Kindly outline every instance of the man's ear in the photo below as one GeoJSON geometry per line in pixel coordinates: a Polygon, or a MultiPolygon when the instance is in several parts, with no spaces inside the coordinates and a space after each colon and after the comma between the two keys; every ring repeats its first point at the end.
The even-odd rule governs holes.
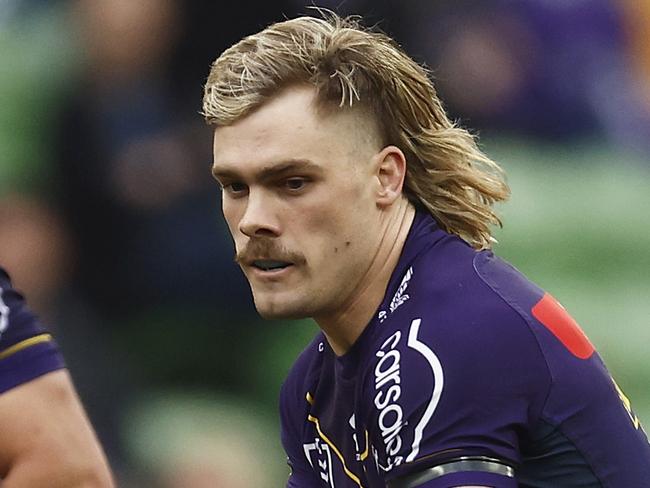
{"type": "Polygon", "coordinates": [[[397,146],[387,146],[375,155],[375,170],[378,183],[376,202],[378,207],[387,207],[393,204],[402,194],[402,190],[406,172],[406,159],[402,151],[397,146]]]}

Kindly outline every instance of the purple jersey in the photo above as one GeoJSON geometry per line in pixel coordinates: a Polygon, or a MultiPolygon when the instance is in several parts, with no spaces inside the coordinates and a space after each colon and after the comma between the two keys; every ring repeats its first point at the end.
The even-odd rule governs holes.
{"type": "Polygon", "coordinates": [[[418,212],[377,314],[345,356],[336,357],[322,333],[302,352],[281,389],[280,406],[283,442],[292,472],[287,486],[293,488],[330,487],[446,487],[472,484],[499,487],[650,487],[650,446],[636,415],[578,325],[555,300],[489,251],[475,251],[460,239],[441,230],[429,215],[418,212]]]}
{"type": "Polygon", "coordinates": [[[50,334],[46,332],[36,318],[25,306],[23,297],[12,288],[9,278],[5,271],[0,268],[0,393],[31,380],[44,374],[64,367],[64,362],[50,334]]]}

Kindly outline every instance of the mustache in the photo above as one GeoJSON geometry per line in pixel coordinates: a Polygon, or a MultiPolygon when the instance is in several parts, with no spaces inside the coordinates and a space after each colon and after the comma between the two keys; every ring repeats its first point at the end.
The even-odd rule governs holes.
{"type": "Polygon", "coordinates": [[[306,259],[303,254],[291,251],[282,245],[271,239],[259,238],[254,240],[250,240],[246,246],[237,252],[234,257],[234,261],[240,265],[248,264],[252,261],[258,259],[271,259],[281,261],[290,262],[294,264],[306,264],[306,259]]]}

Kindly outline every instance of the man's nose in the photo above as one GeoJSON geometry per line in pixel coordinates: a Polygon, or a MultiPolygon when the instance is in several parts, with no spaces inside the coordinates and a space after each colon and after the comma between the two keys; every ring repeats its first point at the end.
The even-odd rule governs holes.
{"type": "Polygon", "coordinates": [[[247,200],[246,210],[239,224],[239,230],[245,235],[251,238],[256,237],[277,237],[280,233],[280,226],[273,208],[272,202],[264,196],[264,192],[256,192],[250,191],[247,200]]]}

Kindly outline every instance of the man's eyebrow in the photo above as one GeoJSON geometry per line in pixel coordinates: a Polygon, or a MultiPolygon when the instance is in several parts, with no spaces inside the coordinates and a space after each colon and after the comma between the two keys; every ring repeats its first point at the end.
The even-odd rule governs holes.
{"type": "MultiPolygon", "coordinates": [[[[267,165],[257,172],[254,176],[255,180],[264,181],[272,179],[285,173],[290,173],[294,172],[307,171],[322,173],[323,169],[322,167],[307,159],[293,159],[267,165]]],[[[212,168],[212,173],[215,178],[234,179],[241,178],[241,174],[235,170],[226,168],[221,168],[214,164],[212,168]]]]}
{"type": "Polygon", "coordinates": [[[216,167],[218,166],[213,165],[211,169],[212,176],[216,179],[224,178],[225,179],[230,179],[238,177],[237,172],[230,170],[222,168],[216,167]]]}

